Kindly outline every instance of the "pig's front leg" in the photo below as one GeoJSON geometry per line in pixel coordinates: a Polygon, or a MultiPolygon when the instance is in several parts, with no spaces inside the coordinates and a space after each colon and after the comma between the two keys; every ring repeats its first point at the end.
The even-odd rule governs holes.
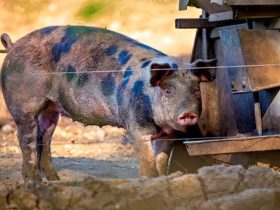
{"type": "Polygon", "coordinates": [[[141,130],[137,129],[133,129],[135,130],[128,131],[129,133],[130,138],[133,138],[129,141],[133,141],[136,154],[138,160],[139,168],[139,174],[144,177],[153,177],[158,176],[158,173],[156,167],[155,156],[151,139],[153,132],[142,129],[141,130]]]}
{"type": "Polygon", "coordinates": [[[168,140],[167,136],[166,139],[162,138],[158,140],[154,140],[153,143],[153,147],[155,156],[156,166],[158,173],[160,176],[167,175],[168,164],[171,151],[173,147],[175,141],[173,140],[168,140]]]}
{"type": "Polygon", "coordinates": [[[168,136],[163,133],[157,133],[157,129],[150,127],[146,129],[142,128],[130,131],[130,135],[133,139],[131,140],[134,141],[135,149],[139,165],[139,171],[141,176],[150,177],[154,177],[160,175],[167,175],[168,164],[170,153],[175,141],[171,139],[174,136],[168,136]],[[153,138],[157,135],[157,139],[153,138]]]}

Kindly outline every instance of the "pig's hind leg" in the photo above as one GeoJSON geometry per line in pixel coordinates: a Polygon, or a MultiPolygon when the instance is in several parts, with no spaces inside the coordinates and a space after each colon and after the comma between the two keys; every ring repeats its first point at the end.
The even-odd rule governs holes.
{"type": "Polygon", "coordinates": [[[38,130],[37,121],[33,115],[34,114],[26,113],[25,114],[21,113],[20,115],[21,117],[15,119],[15,120],[17,127],[17,133],[19,142],[23,157],[22,172],[23,177],[24,181],[30,180],[35,181],[39,181],[43,180],[41,179],[37,163],[36,142],[38,130]]]}
{"type": "Polygon", "coordinates": [[[52,102],[48,102],[46,108],[39,113],[38,118],[38,126],[37,147],[37,156],[38,160],[37,160],[40,170],[44,171],[44,172],[46,176],[49,181],[59,180],[59,177],[53,165],[51,154],[51,150],[50,145],[52,136],[55,130],[59,117],[59,113],[56,111],[55,106],[52,102]]]}
{"type": "Polygon", "coordinates": [[[22,174],[25,181],[29,180],[38,181],[42,181],[39,170],[40,169],[44,171],[48,180],[58,180],[59,178],[53,166],[51,157],[50,146],[50,141],[53,133],[57,124],[59,113],[54,110],[50,103],[47,103],[43,108],[41,112],[36,116],[31,112],[25,113],[18,109],[15,112],[13,116],[17,126],[17,133],[20,146],[22,151],[23,157],[22,174]]]}

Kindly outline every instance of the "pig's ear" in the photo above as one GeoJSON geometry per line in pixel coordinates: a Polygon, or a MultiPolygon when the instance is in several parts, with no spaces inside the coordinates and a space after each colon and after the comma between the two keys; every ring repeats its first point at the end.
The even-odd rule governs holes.
{"type": "Polygon", "coordinates": [[[155,87],[156,86],[160,86],[161,82],[169,75],[172,73],[171,66],[167,63],[163,64],[153,63],[150,68],[151,74],[151,78],[150,80],[151,86],[155,87]]]}
{"type": "Polygon", "coordinates": [[[190,64],[191,71],[194,75],[198,76],[201,82],[205,82],[212,81],[215,79],[215,68],[206,68],[208,67],[212,67],[216,66],[217,59],[211,59],[207,60],[199,59],[190,64]]]}

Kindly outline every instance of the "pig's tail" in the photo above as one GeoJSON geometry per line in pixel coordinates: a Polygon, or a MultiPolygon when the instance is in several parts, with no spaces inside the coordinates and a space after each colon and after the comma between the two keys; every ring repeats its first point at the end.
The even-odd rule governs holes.
{"type": "Polygon", "coordinates": [[[8,34],[5,33],[1,35],[1,41],[3,45],[6,49],[4,50],[0,50],[0,53],[7,53],[13,45],[13,44],[8,34]]]}

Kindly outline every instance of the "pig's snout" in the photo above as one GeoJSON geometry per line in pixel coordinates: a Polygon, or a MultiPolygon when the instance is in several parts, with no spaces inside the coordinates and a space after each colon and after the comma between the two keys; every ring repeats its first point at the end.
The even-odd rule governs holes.
{"type": "Polygon", "coordinates": [[[182,126],[188,126],[195,125],[197,123],[198,119],[198,115],[192,112],[185,112],[181,114],[180,114],[177,119],[178,124],[182,126]]]}

